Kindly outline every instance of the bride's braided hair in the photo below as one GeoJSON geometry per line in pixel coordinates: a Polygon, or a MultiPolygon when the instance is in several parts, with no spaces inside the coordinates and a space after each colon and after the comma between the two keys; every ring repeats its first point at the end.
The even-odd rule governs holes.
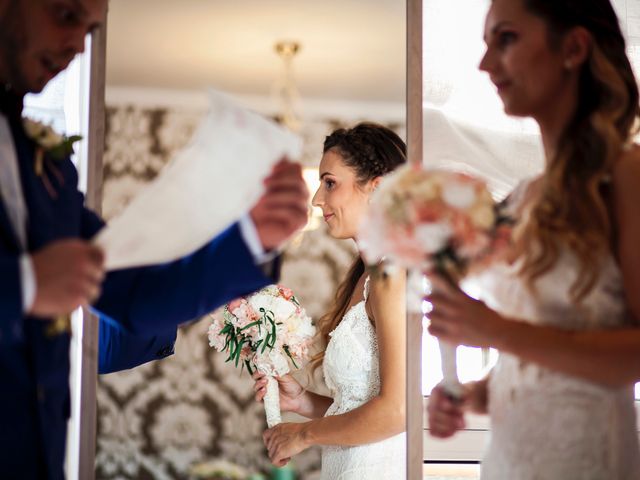
{"type": "MultiPolygon", "coordinates": [[[[406,162],[406,146],[403,140],[394,132],[388,128],[374,123],[365,122],[348,129],[341,128],[335,131],[325,138],[323,153],[332,150],[340,155],[345,165],[355,170],[357,180],[361,186],[373,179],[387,174],[406,162]]],[[[336,300],[328,312],[317,323],[318,333],[325,346],[328,342],[330,332],[334,330],[344,316],[351,301],[354,290],[366,267],[359,255],[354,261],[344,279],[337,289],[336,300]]],[[[314,369],[321,365],[324,354],[324,349],[314,357],[312,363],[314,369]]]]}

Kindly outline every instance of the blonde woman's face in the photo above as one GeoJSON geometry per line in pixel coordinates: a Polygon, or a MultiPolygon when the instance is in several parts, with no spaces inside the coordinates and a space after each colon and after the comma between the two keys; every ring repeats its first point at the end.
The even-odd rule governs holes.
{"type": "Polygon", "coordinates": [[[541,117],[553,109],[559,99],[574,87],[569,81],[564,65],[564,59],[560,48],[556,49],[550,47],[545,21],[525,10],[522,0],[493,0],[485,22],[484,39],[487,45],[487,50],[479,66],[481,70],[488,73],[504,105],[505,112],[511,115],[541,117]]]}
{"type": "Polygon", "coordinates": [[[341,156],[332,150],[328,150],[322,157],[319,169],[320,185],[312,200],[313,205],[322,209],[324,218],[331,236],[338,239],[355,238],[360,223],[367,208],[369,197],[374,185],[374,180],[368,182],[364,185],[358,185],[355,170],[345,164],[341,156]]]}

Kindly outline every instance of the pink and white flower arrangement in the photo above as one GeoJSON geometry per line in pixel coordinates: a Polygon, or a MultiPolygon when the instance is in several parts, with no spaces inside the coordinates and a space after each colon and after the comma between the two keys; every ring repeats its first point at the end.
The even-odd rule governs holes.
{"type": "MultiPolygon", "coordinates": [[[[436,272],[455,285],[467,274],[470,265],[488,262],[503,251],[510,240],[512,223],[507,216],[502,215],[484,182],[466,174],[440,170],[429,170],[416,166],[408,165],[397,170],[385,178],[371,198],[368,211],[359,231],[358,244],[368,262],[372,264],[378,263],[383,259],[387,262],[423,272],[436,272]]],[[[456,359],[456,346],[441,342],[440,346],[443,374],[443,386],[452,396],[459,396],[462,392],[457,376],[456,359]]]]}
{"type": "Polygon", "coordinates": [[[369,263],[376,263],[385,257],[389,262],[408,268],[416,268],[424,271],[435,270],[455,281],[463,277],[472,263],[496,252],[498,244],[502,245],[510,235],[509,219],[501,214],[484,182],[466,174],[439,170],[429,170],[410,165],[397,170],[386,178],[372,196],[367,214],[359,232],[358,243],[369,263]]]}
{"type": "Polygon", "coordinates": [[[282,376],[290,371],[291,367],[300,368],[309,357],[309,350],[316,332],[315,326],[290,289],[277,285],[270,285],[248,296],[234,300],[212,314],[212,322],[208,330],[209,345],[219,351],[228,353],[227,361],[232,361],[237,366],[246,367],[251,375],[256,370],[267,376],[267,392],[264,399],[267,422],[270,428],[281,422],[279,403],[278,383],[275,377],[282,376]]]}

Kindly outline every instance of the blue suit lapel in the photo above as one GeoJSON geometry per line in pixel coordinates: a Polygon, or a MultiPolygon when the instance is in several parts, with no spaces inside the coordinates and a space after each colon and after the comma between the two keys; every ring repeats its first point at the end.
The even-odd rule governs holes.
{"type": "Polygon", "coordinates": [[[15,250],[17,252],[22,251],[18,237],[14,229],[10,219],[6,210],[4,202],[0,200],[0,237],[9,249],[15,250]]]}

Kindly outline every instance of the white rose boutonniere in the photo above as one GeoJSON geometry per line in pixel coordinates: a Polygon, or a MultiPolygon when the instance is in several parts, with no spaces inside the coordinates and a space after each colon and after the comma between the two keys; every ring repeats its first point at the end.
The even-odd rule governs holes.
{"type": "MultiPolygon", "coordinates": [[[[36,175],[42,177],[45,186],[52,197],[56,197],[55,190],[49,180],[44,171],[44,164],[48,159],[60,161],[68,157],[74,153],[74,144],[83,138],[78,135],[67,136],[59,134],[49,125],[27,118],[23,118],[23,125],[26,135],[36,144],[36,148],[34,162],[34,168],[36,175]]],[[[54,174],[61,179],[62,177],[52,163],[49,164],[54,174]]]]}
{"type": "Polygon", "coordinates": [[[23,118],[23,125],[27,136],[33,140],[43,152],[57,160],[61,160],[71,155],[74,151],[73,144],[82,139],[80,135],[74,135],[69,137],[59,134],[49,125],[27,118],[23,118]]]}

